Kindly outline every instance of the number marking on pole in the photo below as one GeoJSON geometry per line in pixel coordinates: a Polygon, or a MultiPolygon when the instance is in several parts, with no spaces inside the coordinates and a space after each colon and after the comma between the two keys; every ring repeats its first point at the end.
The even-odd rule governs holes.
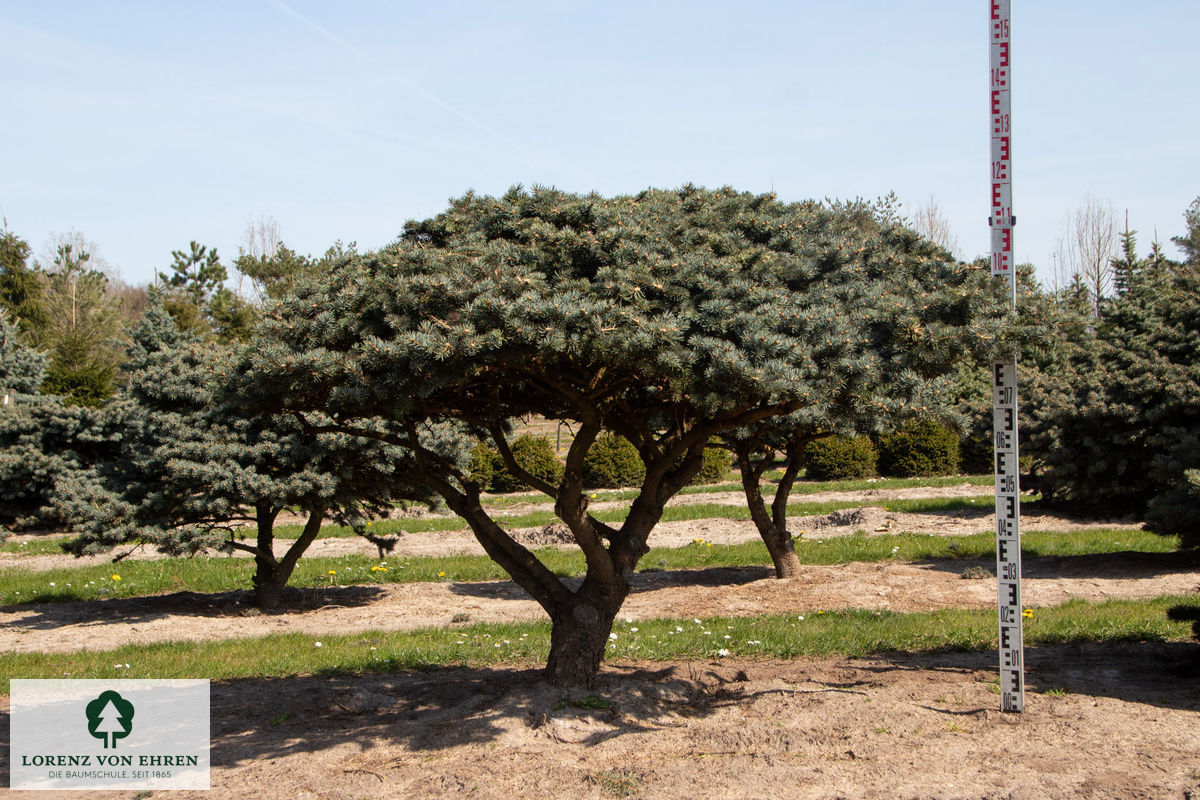
{"type": "MultiPolygon", "coordinates": [[[[1000,682],[1002,711],[1024,712],[1023,621],[1021,595],[1020,504],[1017,365],[1015,356],[993,364],[994,445],[1000,682]]],[[[1016,309],[1016,268],[1013,258],[1013,227],[1016,221],[1012,209],[1011,90],[1011,0],[990,0],[990,105],[991,203],[992,275],[1006,279],[1012,307],[1016,309]]]]}

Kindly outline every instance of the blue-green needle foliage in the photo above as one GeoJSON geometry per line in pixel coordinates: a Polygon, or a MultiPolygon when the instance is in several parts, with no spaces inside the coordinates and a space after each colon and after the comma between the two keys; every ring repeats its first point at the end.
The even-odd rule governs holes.
{"type": "Polygon", "coordinates": [[[112,423],[112,416],[103,409],[67,404],[58,396],[38,394],[49,360],[45,354],[25,345],[5,312],[0,314],[0,394],[7,400],[0,408],[0,525],[13,529],[52,529],[65,523],[62,512],[55,504],[56,498],[84,487],[88,481],[87,465],[107,456],[118,434],[112,423]]]}
{"type": "Polygon", "coordinates": [[[1184,263],[1171,262],[1155,245],[1149,257],[1138,259],[1133,230],[1123,233],[1123,256],[1112,261],[1118,279],[1116,295],[1097,302],[1080,286],[1061,300],[1061,346],[1031,386],[1030,451],[1039,460],[1038,487],[1048,500],[1071,504],[1092,512],[1147,514],[1148,523],[1161,531],[1181,535],[1188,546],[1200,545],[1200,395],[1200,260],[1184,244],[1200,240],[1200,197],[1185,214],[1189,236],[1175,239],[1189,256],[1184,263]]]}
{"type": "Polygon", "coordinates": [[[147,543],[168,554],[181,555],[219,547],[241,549],[256,556],[254,583],[259,606],[278,606],[282,589],[327,514],[365,533],[365,521],[403,498],[418,499],[429,496],[403,479],[406,451],[375,439],[309,431],[294,417],[244,415],[229,399],[226,384],[233,353],[180,330],[161,306],[152,306],[134,332],[128,367],[131,376],[127,393],[112,405],[111,413],[121,415],[120,451],[92,467],[91,480],[83,490],[64,494],[60,504],[80,534],[66,548],[78,554],[102,552],[122,544],[147,543]],[[280,512],[295,506],[309,516],[304,530],[281,558],[274,553],[274,523],[280,512]]]}
{"type": "Polygon", "coordinates": [[[266,311],[260,342],[239,365],[243,393],[264,410],[297,413],[319,428],[361,433],[362,420],[385,418],[408,434],[386,437],[415,452],[416,479],[434,489],[466,520],[492,557],[546,608],[555,625],[548,673],[557,682],[587,682],[599,664],[613,617],[628,591],[627,575],[646,551],[646,539],[667,501],[701,469],[705,447],[714,436],[792,413],[824,420],[837,409],[882,408],[915,400],[926,377],[904,363],[905,354],[933,360],[966,329],[980,342],[993,341],[1002,310],[987,316],[989,277],[984,269],[953,263],[911,231],[885,220],[867,226],[847,208],[688,186],[613,198],[517,187],[500,198],[466,194],[434,219],[408,223],[400,240],[377,252],[336,264],[323,279],[297,283],[292,298],[266,311]],[[517,478],[555,498],[555,509],[583,550],[589,567],[581,587],[570,587],[497,526],[480,504],[478,486],[458,465],[427,450],[415,436],[425,425],[454,420],[491,439],[517,478]],[[632,443],[647,469],[624,521],[610,526],[588,514],[582,464],[603,429],[632,443]],[[557,484],[519,470],[507,452],[507,421],[531,414],[572,421],[575,433],[557,484]],[[917,387],[879,394],[881,384],[917,387]]]}
{"type": "Polygon", "coordinates": [[[834,204],[831,222],[806,240],[803,252],[827,279],[804,316],[815,321],[802,335],[820,381],[807,374],[800,396],[806,401],[791,413],[773,416],[724,433],[723,444],[735,453],[752,518],[771,554],[779,578],[795,575],[798,569],[787,524],[788,499],[810,443],[833,435],[876,434],[911,420],[930,425],[933,418],[950,416],[954,397],[948,389],[958,361],[968,358],[984,361],[1030,333],[1008,311],[1000,286],[980,264],[963,264],[901,222],[888,197],[870,205],[861,201],[834,204]],[[774,462],[776,453],[783,453],[783,474],[769,503],[761,494],[761,476],[774,462]]]}

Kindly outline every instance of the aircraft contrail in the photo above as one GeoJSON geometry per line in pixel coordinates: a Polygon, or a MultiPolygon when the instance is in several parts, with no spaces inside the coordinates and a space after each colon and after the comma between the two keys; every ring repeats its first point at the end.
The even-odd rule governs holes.
{"type": "Polygon", "coordinates": [[[341,47],[353,53],[366,62],[395,80],[407,86],[431,103],[513,147],[524,152],[529,152],[528,149],[482,122],[444,101],[423,87],[374,58],[367,52],[291,8],[279,0],[270,0],[272,5],[321,34],[341,47]]]}

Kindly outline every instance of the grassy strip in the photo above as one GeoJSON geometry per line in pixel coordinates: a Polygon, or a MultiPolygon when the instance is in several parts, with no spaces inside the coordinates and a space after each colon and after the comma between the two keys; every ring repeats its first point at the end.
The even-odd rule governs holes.
{"type": "MultiPolygon", "coordinates": [[[[793,486],[792,495],[804,495],[831,492],[874,490],[885,490],[920,487],[927,488],[942,488],[967,484],[975,486],[994,486],[994,477],[990,475],[972,475],[929,478],[880,478],[827,481],[799,481],[793,486]]],[[[524,492],[519,494],[495,495],[488,496],[485,502],[486,507],[499,509],[531,503],[548,503],[550,499],[539,493],[524,492]]],[[[680,491],[680,495],[691,495],[733,491],[740,492],[744,489],[740,482],[723,483],[686,487],[680,491]]],[[[639,490],[633,489],[597,490],[591,493],[591,497],[598,502],[632,500],[638,495],[639,490]]],[[[782,470],[766,475],[767,479],[778,481],[782,476],[782,470]]]]}
{"type": "MultiPolygon", "coordinates": [[[[892,512],[932,513],[974,509],[990,509],[995,504],[992,494],[968,497],[903,499],[881,499],[870,504],[892,512]]],[[[391,535],[405,533],[458,531],[467,529],[466,522],[455,516],[384,520],[373,522],[370,530],[376,535],[391,535]]],[[[746,505],[710,503],[698,503],[667,507],[660,521],[667,522],[706,519],[726,519],[749,520],[750,515],[746,505]]],[[[838,510],[863,507],[863,501],[830,501],[817,503],[793,503],[788,506],[788,516],[797,517],[828,514],[838,510]]],[[[540,527],[560,521],[551,510],[507,516],[496,516],[497,521],[508,529],[540,527]]],[[[627,515],[627,508],[597,510],[592,516],[607,523],[622,523],[627,515]]],[[[342,538],[356,535],[351,529],[340,526],[324,526],[319,538],[342,538]]],[[[281,538],[294,538],[300,534],[302,526],[278,526],[277,535],[281,538]]],[[[1023,502],[1034,500],[1034,495],[1023,495],[1023,502]]]]}
{"type": "MultiPolygon", "coordinates": [[[[319,638],[301,634],[285,634],[253,639],[132,645],[102,652],[0,654],[0,691],[6,690],[9,678],[191,678],[234,679],[353,674],[410,669],[542,664],[548,653],[549,623],[477,625],[398,632],[368,632],[319,638]]],[[[608,653],[608,659],[658,660],[735,657],[761,659],[832,655],[855,657],[884,652],[978,651],[996,648],[995,611],[952,609],[918,613],[854,610],[698,620],[618,621],[608,653]]],[[[1171,641],[1189,638],[1189,624],[1167,620],[1166,609],[1179,604],[1200,607],[1200,597],[1166,596],[1147,600],[1113,600],[1095,604],[1076,599],[1060,606],[1035,610],[1025,626],[1026,646],[1084,642],[1171,641]]]]}
{"type": "MultiPolygon", "coordinates": [[[[879,479],[799,483],[793,490],[793,496],[824,492],[922,487],[937,488],[964,484],[990,486],[994,482],[992,476],[957,476],[944,478],[879,479]]],[[[428,532],[464,530],[466,525],[459,517],[447,516],[380,521],[372,524],[372,532],[381,535],[403,532],[428,532]]],[[[891,511],[942,511],[991,505],[991,496],[981,495],[977,497],[916,500],[882,500],[877,503],[891,511]]],[[[662,520],[671,521],[698,519],[697,513],[710,517],[749,519],[749,512],[734,505],[709,503],[668,508],[662,520]]],[[[49,536],[45,538],[0,543],[0,552],[24,555],[60,554],[60,543],[69,540],[71,536],[49,536]]],[[[556,522],[557,518],[549,510],[501,517],[508,527],[536,527],[556,522]]],[[[789,505],[789,513],[799,516],[828,513],[839,509],[860,507],[862,502],[841,502],[789,505]]],[[[498,510],[534,502],[549,503],[549,499],[539,493],[491,497],[487,502],[489,509],[498,510]]],[[[593,492],[595,502],[630,501],[638,495],[637,490],[613,490],[593,492]]],[[[680,494],[692,495],[742,490],[739,483],[686,487],[680,494]]],[[[321,538],[338,538],[356,535],[351,529],[339,526],[324,526],[321,538]]],[[[296,538],[302,530],[301,525],[280,525],[275,532],[281,538],[296,538]]],[[[601,512],[596,516],[606,522],[622,522],[626,513],[618,510],[601,512]]]]}
{"type": "MultiPolygon", "coordinates": [[[[153,595],[177,591],[212,593],[249,588],[254,566],[250,560],[208,556],[183,559],[169,558],[32,572],[16,568],[0,570],[0,604],[37,603],[153,595]]],[[[302,559],[290,583],[300,587],[444,581],[468,582],[506,579],[507,575],[493,560],[481,554],[379,560],[363,555],[302,559]]],[[[994,557],[995,538],[989,533],[955,537],[904,533],[871,536],[857,535],[826,539],[802,538],[796,542],[796,552],[802,564],[826,564],[894,560],[903,561],[994,557]]],[[[1180,546],[1178,538],[1153,534],[1135,527],[1067,532],[1025,532],[1021,549],[1026,558],[1124,552],[1172,552],[1180,546]]],[[[759,540],[733,545],[715,545],[698,538],[690,545],[678,548],[654,548],[639,562],[642,569],[690,569],[771,564],[766,548],[759,540]]],[[[585,569],[582,553],[576,549],[546,549],[536,552],[545,565],[559,575],[581,575],[585,569]]]]}
{"type": "Polygon", "coordinates": [[[21,541],[11,541],[0,544],[0,552],[15,554],[21,556],[44,555],[55,555],[63,553],[61,544],[67,541],[72,537],[65,535],[49,535],[44,538],[29,539],[21,541]]]}

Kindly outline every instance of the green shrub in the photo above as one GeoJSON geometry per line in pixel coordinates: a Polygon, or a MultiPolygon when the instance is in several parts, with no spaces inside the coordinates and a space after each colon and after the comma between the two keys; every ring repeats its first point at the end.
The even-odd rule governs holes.
{"type": "Polygon", "coordinates": [[[806,446],[804,458],[806,478],[813,480],[838,480],[867,477],[875,475],[878,458],[878,452],[873,442],[866,436],[849,438],[837,436],[832,436],[811,441],[806,446]]]}
{"type": "Polygon", "coordinates": [[[491,491],[496,470],[503,467],[502,458],[496,448],[487,442],[479,442],[473,449],[468,467],[468,477],[477,482],[484,491],[491,491]]]}
{"type": "MultiPolygon", "coordinates": [[[[1185,548],[1200,547],[1200,469],[1190,469],[1185,471],[1184,478],[1180,484],[1155,497],[1150,501],[1146,517],[1147,528],[1159,533],[1180,535],[1181,539],[1181,546],[1185,548]]],[[[1200,626],[1197,631],[1200,636],[1200,626]]]]}
{"type": "Polygon", "coordinates": [[[706,447],[703,454],[703,464],[699,472],[692,479],[688,485],[704,485],[718,483],[724,480],[728,474],[733,464],[733,456],[729,451],[718,447],[706,447]]]}
{"type": "Polygon", "coordinates": [[[960,449],[959,434],[939,421],[932,419],[922,419],[909,424],[899,431],[879,437],[878,446],[878,469],[881,474],[888,477],[922,477],[955,474],[959,469],[960,449]]]}
{"type": "Polygon", "coordinates": [[[960,440],[960,463],[959,468],[964,474],[979,475],[991,473],[994,469],[994,441],[992,411],[988,409],[981,413],[973,414],[968,421],[968,427],[960,440]]]}
{"type": "Polygon", "coordinates": [[[635,447],[626,439],[618,435],[610,433],[603,433],[592,444],[583,462],[583,480],[586,488],[620,488],[640,486],[645,475],[645,467],[635,447]]]}
{"type": "MultiPolygon", "coordinates": [[[[557,485],[562,476],[563,466],[557,457],[553,445],[548,437],[525,434],[517,437],[510,444],[514,458],[519,465],[532,475],[546,482],[557,485]]],[[[493,467],[490,491],[497,492],[511,492],[529,488],[526,484],[511,474],[497,452],[497,460],[493,467]]]]}

